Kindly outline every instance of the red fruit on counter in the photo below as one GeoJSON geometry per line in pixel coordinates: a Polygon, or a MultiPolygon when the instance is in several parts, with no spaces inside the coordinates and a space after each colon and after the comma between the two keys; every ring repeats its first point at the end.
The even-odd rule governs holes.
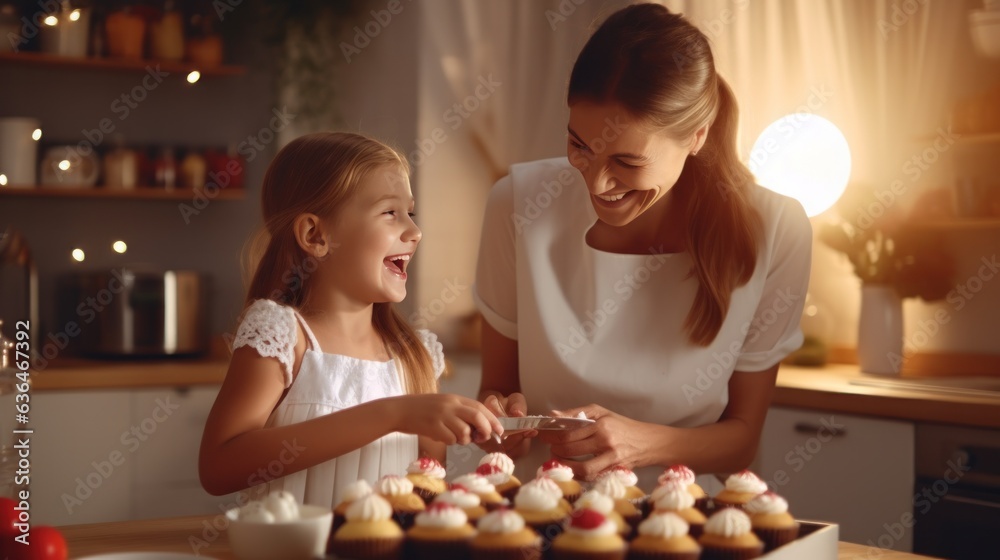
{"type": "Polygon", "coordinates": [[[6,544],[6,552],[11,560],[68,560],[68,549],[64,538],[58,530],[50,526],[33,526],[28,534],[28,546],[15,542],[6,544]]]}

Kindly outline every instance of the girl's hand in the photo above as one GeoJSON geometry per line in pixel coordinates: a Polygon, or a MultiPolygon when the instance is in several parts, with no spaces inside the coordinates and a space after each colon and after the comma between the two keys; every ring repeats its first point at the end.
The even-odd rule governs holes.
{"type": "Polygon", "coordinates": [[[492,433],[502,434],[503,429],[492,412],[476,400],[452,394],[422,394],[396,397],[388,409],[398,411],[397,431],[424,436],[448,445],[465,445],[471,443],[474,432],[478,442],[488,440],[492,433]]]}
{"type": "Polygon", "coordinates": [[[613,466],[620,465],[630,468],[645,465],[644,459],[650,439],[646,434],[651,425],[636,421],[610,411],[595,404],[563,411],[552,411],[555,416],[575,417],[582,411],[588,418],[596,420],[593,424],[571,431],[547,432],[540,436],[540,440],[551,445],[551,452],[559,461],[572,468],[577,478],[587,481],[593,480],[599,473],[613,466]],[[584,460],[573,459],[588,457],[584,460]]]}
{"type": "MultiPolygon", "coordinates": [[[[502,444],[498,444],[491,439],[478,445],[486,452],[502,452],[515,459],[526,454],[530,448],[530,439],[539,434],[535,429],[510,435],[501,439],[502,444]]],[[[483,401],[484,405],[497,416],[522,417],[526,416],[527,408],[526,400],[523,394],[515,392],[504,397],[494,393],[486,396],[483,401]]]]}

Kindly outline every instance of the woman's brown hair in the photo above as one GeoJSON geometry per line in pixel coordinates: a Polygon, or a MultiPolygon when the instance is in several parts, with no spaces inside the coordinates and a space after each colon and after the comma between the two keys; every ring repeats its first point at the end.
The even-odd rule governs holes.
{"type": "Polygon", "coordinates": [[[573,68],[568,91],[569,105],[581,100],[618,104],[636,118],[677,139],[690,139],[705,123],[710,125],[705,145],[685,165],[676,186],[686,190],[688,225],[683,245],[693,260],[693,273],[700,285],[684,325],[691,342],[705,347],[715,339],[725,319],[734,289],[747,283],[754,272],[762,226],[760,215],[750,200],[750,190],[755,188],[752,174],[740,160],[737,151],[738,107],[732,90],[716,71],[708,38],[684,18],[657,4],[637,4],[615,12],[600,26],[584,46],[573,68]]]}
{"type": "MultiPolygon", "coordinates": [[[[300,309],[307,300],[312,287],[308,278],[317,265],[317,259],[305,253],[296,241],[292,226],[296,218],[303,213],[311,213],[323,218],[334,218],[341,205],[357,192],[368,175],[389,165],[408,175],[410,170],[405,158],[390,147],[373,139],[355,133],[327,132],[306,135],[292,141],[278,152],[266,171],[261,198],[264,226],[250,244],[244,269],[252,272],[245,301],[246,308],[257,299],[268,299],[300,309]]],[[[389,303],[374,303],[373,325],[394,357],[401,361],[408,393],[429,393],[437,391],[431,358],[414,330],[389,303]]]]}

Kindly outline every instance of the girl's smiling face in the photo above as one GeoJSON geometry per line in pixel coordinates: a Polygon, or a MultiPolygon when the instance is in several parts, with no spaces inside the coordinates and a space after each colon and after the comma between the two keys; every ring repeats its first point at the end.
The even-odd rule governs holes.
{"type": "Polygon", "coordinates": [[[579,170],[585,179],[593,206],[600,220],[611,226],[625,226],[656,205],[675,184],[680,175],[687,157],[695,147],[693,141],[683,142],[652,130],[644,123],[632,117],[619,105],[577,101],[571,105],[568,132],[568,155],[570,163],[579,170]]]}
{"type": "Polygon", "coordinates": [[[331,221],[330,237],[333,247],[326,269],[330,272],[338,291],[360,303],[399,302],[406,297],[407,268],[421,238],[421,232],[413,220],[414,201],[407,176],[398,167],[387,165],[375,170],[362,180],[356,193],[343,204],[331,221]]]}

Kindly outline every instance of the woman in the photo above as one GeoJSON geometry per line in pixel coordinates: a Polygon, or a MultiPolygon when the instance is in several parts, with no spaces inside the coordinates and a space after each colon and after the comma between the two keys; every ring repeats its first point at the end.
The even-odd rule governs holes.
{"type": "MultiPolygon", "coordinates": [[[[593,35],[577,58],[569,84],[568,157],[516,165],[491,191],[484,223],[474,296],[484,317],[482,401],[497,414],[584,414],[597,421],[589,427],[543,436],[517,465],[525,477],[552,455],[572,467],[578,477],[589,480],[614,464],[634,468],[647,488],[666,464],[683,463],[702,473],[726,473],[745,468],[753,460],[781,358],[802,345],[799,322],[811,264],[811,226],[799,203],[757,186],[736,153],[737,107],[732,91],[716,72],[708,39],[685,19],[658,5],[642,4],[616,11],[593,35]]],[[[504,443],[509,455],[526,454],[531,438],[511,436],[504,443]]]]}

